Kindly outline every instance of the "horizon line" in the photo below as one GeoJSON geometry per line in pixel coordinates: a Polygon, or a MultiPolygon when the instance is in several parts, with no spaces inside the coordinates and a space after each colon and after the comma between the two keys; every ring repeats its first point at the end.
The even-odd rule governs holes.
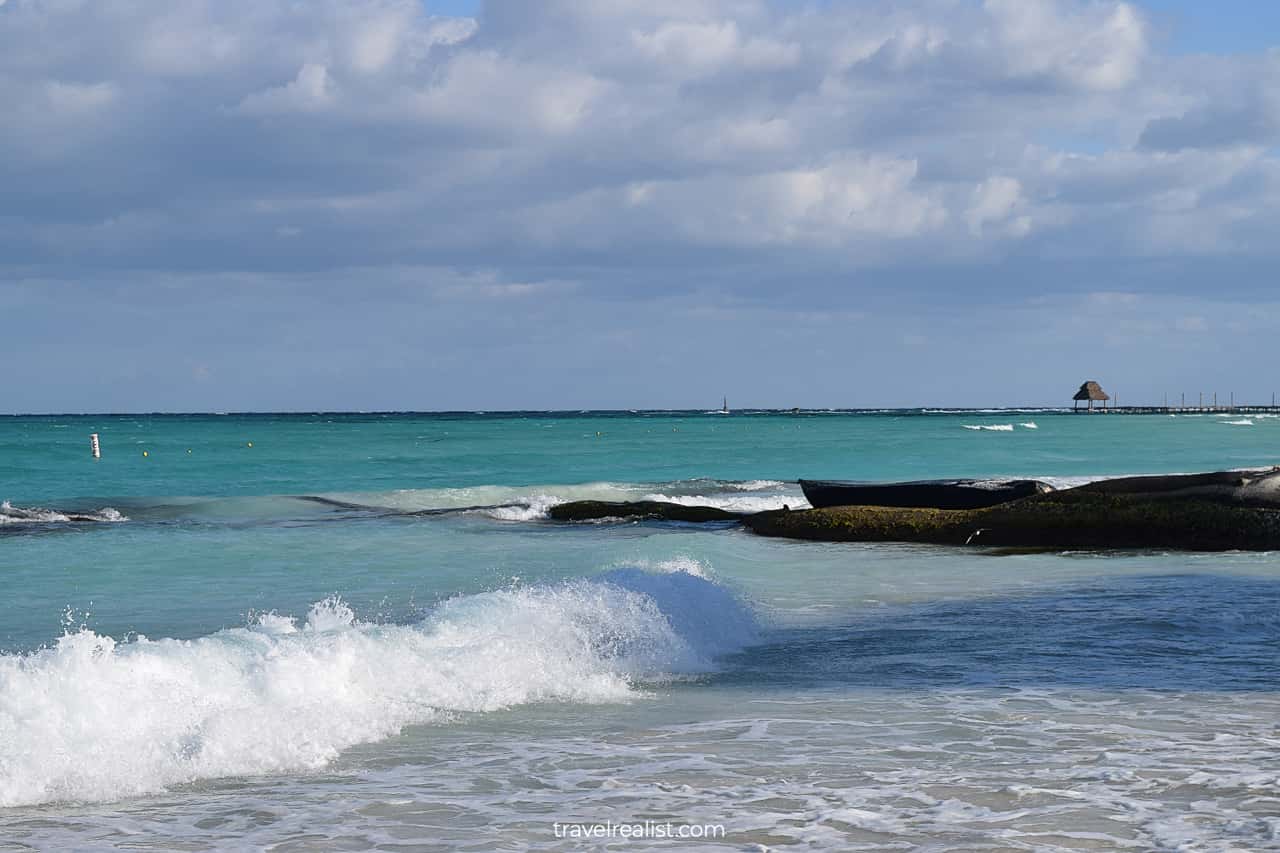
{"type": "MultiPolygon", "coordinates": [[[[686,408],[591,408],[572,407],[544,409],[382,409],[360,410],[327,409],[198,411],[194,410],[174,410],[78,412],[0,412],[2,418],[51,417],[229,416],[380,415],[500,415],[523,414],[620,414],[667,413],[721,415],[726,413],[723,409],[686,408]]],[[[1048,413],[1075,411],[1071,405],[1036,404],[1014,404],[994,406],[957,406],[939,405],[819,407],[809,406],[776,407],[764,406],[748,406],[727,409],[727,413],[843,413],[866,414],[898,412],[947,413],[1040,411],[1048,413]]],[[[1133,409],[1168,410],[1172,411],[1225,410],[1232,408],[1272,408],[1270,403],[1207,404],[1203,406],[1181,406],[1152,403],[1108,407],[1107,411],[1133,409]]]]}

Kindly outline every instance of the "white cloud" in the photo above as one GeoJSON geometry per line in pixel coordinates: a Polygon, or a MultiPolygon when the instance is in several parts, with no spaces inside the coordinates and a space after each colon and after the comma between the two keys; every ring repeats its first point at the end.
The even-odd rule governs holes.
{"type": "Polygon", "coordinates": [[[1016,236],[1023,236],[1030,230],[1031,222],[1030,217],[1015,215],[1022,200],[1021,185],[1016,179],[1005,176],[993,176],[974,189],[972,203],[964,215],[971,234],[980,237],[989,226],[1000,225],[1009,233],[1016,236]]]}
{"type": "Polygon", "coordinates": [[[380,15],[376,14],[356,23],[348,48],[351,66],[359,72],[368,74],[377,73],[387,68],[401,48],[403,32],[411,29],[410,11],[402,8],[380,15]]]}
{"type": "Polygon", "coordinates": [[[915,184],[916,165],[913,161],[888,158],[843,157],[819,166],[739,176],[707,176],[630,183],[614,191],[595,190],[536,208],[521,220],[521,226],[536,242],[602,248],[628,241],[649,240],[707,248],[807,248],[859,255],[864,260],[881,260],[894,254],[883,242],[924,236],[947,223],[948,214],[940,200],[915,184]]]}
{"type": "Polygon", "coordinates": [[[1070,84],[1090,89],[1114,90],[1133,82],[1146,51],[1145,26],[1134,7],[1126,3],[1076,3],[1059,0],[984,0],[984,7],[993,19],[998,40],[1011,72],[1021,75],[1050,75],[1070,84]]]}
{"type": "Polygon", "coordinates": [[[316,111],[324,108],[334,101],[334,87],[325,66],[308,63],[302,66],[293,80],[286,84],[248,95],[240,104],[239,111],[247,115],[269,115],[275,113],[316,111]]]}
{"type": "Polygon", "coordinates": [[[779,69],[794,65],[799,60],[800,52],[797,46],[780,42],[764,36],[743,38],[736,23],[731,20],[697,22],[691,21],[664,22],[647,32],[633,32],[631,36],[634,45],[641,54],[675,72],[698,75],[720,71],[732,66],[747,69],[779,69]]]}
{"type": "Polygon", "coordinates": [[[496,131],[505,134],[553,134],[571,132],[586,118],[593,104],[608,88],[604,82],[590,75],[549,65],[532,64],[509,59],[494,51],[469,51],[457,55],[439,69],[435,78],[410,91],[402,105],[420,120],[457,131],[496,131]]]}
{"type": "Polygon", "coordinates": [[[56,115],[66,117],[78,117],[92,114],[110,106],[117,96],[116,86],[109,82],[82,84],[52,80],[45,83],[45,93],[49,106],[56,115]]]}
{"type": "Polygon", "coordinates": [[[422,263],[503,269],[512,278],[577,279],[585,264],[605,283],[648,274],[667,282],[672,264],[697,265],[703,276],[735,263],[766,277],[802,264],[815,291],[855,270],[1024,262],[1029,257],[1092,259],[1103,269],[1128,259],[1209,255],[1275,257],[1273,231],[1280,223],[1280,169],[1270,146],[1280,137],[1274,57],[1155,56],[1144,16],[1131,4],[1102,0],[1002,0],[800,5],[753,0],[488,2],[477,20],[432,17],[418,0],[332,0],[310,5],[278,0],[182,0],[164,5],[28,2],[6,5],[0,37],[0,103],[12,121],[0,144],[1,202],[0,267],[90,269],[102,265],[287,270],[422,263]]]}

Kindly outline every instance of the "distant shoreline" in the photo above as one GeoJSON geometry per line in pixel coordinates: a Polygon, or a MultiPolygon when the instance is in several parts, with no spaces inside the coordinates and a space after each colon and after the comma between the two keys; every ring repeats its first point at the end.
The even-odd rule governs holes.
{"type": "MultiPolygon", "coordinates": [[[[39,418],[212,417],[455,417],[484,417],[497,418],[517,416],[592,417],[662,416],[707,417],[778,415],[797,416],[851,415],[858,416],[920,416],[1033,414],[1041,415],[1086,414],[1083,410],[1077,413],[1069,406],[951,407],[926,406],[920,407],[814,408],[769,408],[747,407],[725,411],[709,409],[590,409],[435,410],[249,411],[208,412],[182,411],[118,412],[36,412],[0,413],[0,418],[39,418]]],[[[1227,414],[1233,412],[1271,410],[1271,406],[1249,406],[1241,404],[1234,407],[1203,408],[1121,407],[1107,412],[1119,414],[1227,414]]]]}

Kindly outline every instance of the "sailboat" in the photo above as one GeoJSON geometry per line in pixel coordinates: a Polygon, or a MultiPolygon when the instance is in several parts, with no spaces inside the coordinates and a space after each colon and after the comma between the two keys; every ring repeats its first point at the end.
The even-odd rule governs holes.
{"type": "Polygon", "coordinates": [[[727,403],[727,396],[723,398],[721,413],[726,415],[730,413],[727,403]]]}

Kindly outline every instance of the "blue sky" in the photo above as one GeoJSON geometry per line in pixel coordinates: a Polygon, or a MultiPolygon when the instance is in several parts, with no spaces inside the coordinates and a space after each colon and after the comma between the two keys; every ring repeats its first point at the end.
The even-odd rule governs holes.
{"type": "MultiPolygon", "coordinates": [[[[1266,0],[1227,0],[1218,4],[1199,0],[1145,0],[1140,5],[1149,15],[1159,40],[1167,40],[1165,47],[1181,53],[1209,52],[1214,53],[1261,52],[1277,46],[1277,34],[1280,30],[1280,5],[1266,0]]],[[[457,4],[473,8],[472,4],[457,4]]]]}
{"type": "Polygon", "coordinates": [[[1131,403],[1205,391],[1262,401],[1278,389],[1277,362],[1280,97],[1280,3],[1092,0],[924,0],[788,3],[759,0],[488,0],[172,1],[0,0],[0,359],[0,412],[707,407],[725,395],[743,407],[1058,404],[1090,377],[1131,403]]]}

